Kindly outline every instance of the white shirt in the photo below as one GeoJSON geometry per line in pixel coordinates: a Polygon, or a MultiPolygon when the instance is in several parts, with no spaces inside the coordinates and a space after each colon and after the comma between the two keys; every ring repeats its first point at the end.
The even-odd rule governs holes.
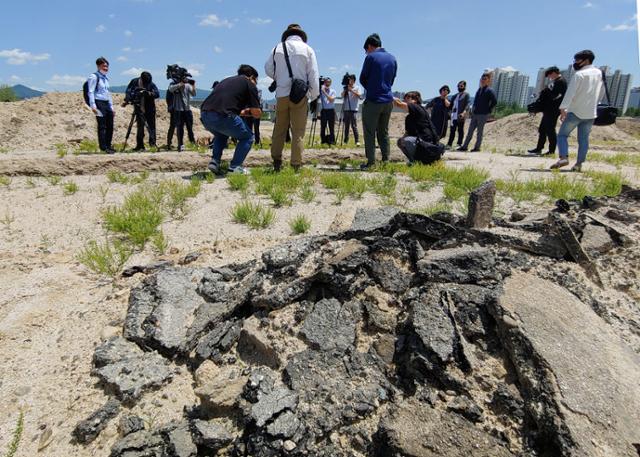
{"type": "MultiPolygon", "coordinates": [[[[309,82],[309,90],[306,96],[311,100],[315,100],[319,95],[319,74],[317,62],[314,50],[309,46],[298,36],[291,36],[285,40],[294,79],[295,77],[309,82]]],[[[281,42],[275,48],[275,74],[274,71],[274,53],[272,49],[265,64],[265,72],[268,76],[277,81],[277,87],[275,93],[277,98],[289,96],[291,88],[291,79],[289,74],[281,42]]]]}
{"type": "Polygon", "coordinates": [[[603,90],[603,82],[601,70],[591,65],[587,65],[574,73],[562,102],[559,108],[574,113],[579,119],[595,119],[597,116],[597,106],[603,90]]]}

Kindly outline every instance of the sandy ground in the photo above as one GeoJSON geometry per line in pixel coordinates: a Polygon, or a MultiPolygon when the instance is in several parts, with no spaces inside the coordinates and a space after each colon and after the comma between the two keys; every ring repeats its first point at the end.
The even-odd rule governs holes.
{"type": "MultiPolygon", "coordinates": [[[[76,261],[75,256],[87,240],[103,238],[105,234],[100,221],[100,211],[107,206],[119,203],[134,186],[108,183],[104,173],[111,168],[128,172],[151,170],[150,180],[188,177],[191,171],[204,168],[209,158],[198,153],[120,154],[113,156],[69,156],[59,159],[50,147],[37,147],[25,140],[23,145],[0,155],[0,175],[12,175],[9,186],[0,186],[0,354],[1,373],[0,384],[0,453],[7,449],[20,411],[24,412],[24,431],[17,456],[106,456],[117,435],[115,421],[87,448],[70,445],[70,433],[76,423],[106,401],[90,374],[92,350],[102,340],[118,332],[125,316],[129,289],[140,281],[140,275],[111,282],[91,273],[76,261]],[[63,181],[72,180],[80,187],[77,193],[65,197],[61,185],[52,185],[43,175],[66,175],[63,181]],[[46,447],[38,453],[41,437],[46,447]]],[[[317,186],[317,201],[307,205],[298,200],[290,207],[276,209],[276,223],[266,230],[256,231],[232,222],[229,211],[242,195],[229,190],[225,179],[219,179],[211,184],[203,183],[201,192],[191,203],[191,209],[184,219],[167,221],[162,228],[169,240],[171,252],[161,258],[177,261],[190,252],[202,253],[196,264],[219,265],[255,257],[267,247],[291,237],[288,221],[295,215],[304,214],[312,221],[311,235],[348,227],[357,208],[379,206],[379,198],[369,193],[361,200],[346,199],[339,207],[329,192],[317,186]]],[[[446,153],[448,165],[457,167],[472,164],[489,170],[493,178],[525,178],[542,176],[554,159],[508,155],[503,152],[521,153],[529,145],[518,136],[523,129],[528,129],[528,141],[537,121],[523,117],[502,124],[505,134],[491,133],[496,124],[489,125],[485,150],[497,149],[504,153],[446,153]]],[[[158,391],[146,394],[134,409],[151,425],[181,416],[183,406],[194,404],[191,376],[180,366],[175,381],[158,391]]],[[[594,140],[594,148],[608,154],[639,151],[638,124],[631,121],[627,127],[610,131],[601,130],[594,140]]],[[[316,158],[325,167],[335,166],[343,158],[364,158],[364,149],[353,150],[315,150],[304,153],[307,163],[316,158]]],[[[400,177],[399,187],[412,187],[414,199],[403,202],[410,208],[421,208],[437,201],[443,195],[440,186],[421,192],[408,179],[400,177]]],[[[640,185],[640,173],[633,167],[616,168],[602,163],[588,162],[586,170],[619,171],[635,186],[640,185]]],[[[129,265],[144,264],[158,258],[149,247],[130,258],[129,265]]],[[[270,162],[268,151],[252,151],[247,164],[251,166],[270,162]]],[[[0,145],[4,145],[7,137],[6,123],[16,118],[0,113],[0,145]]],[[[498,212],[508,214],[514,209],[513,202],[503,197],[498,204],[498,212]]],[[[391,133],[397,135],[401,128],[401,119],[395,117],[391,133]]],[[[93,131],[93,124],[75,130],[93,131]]],[[[394,148],[393,158],[401,159],[401,154],[394,148]]]]}

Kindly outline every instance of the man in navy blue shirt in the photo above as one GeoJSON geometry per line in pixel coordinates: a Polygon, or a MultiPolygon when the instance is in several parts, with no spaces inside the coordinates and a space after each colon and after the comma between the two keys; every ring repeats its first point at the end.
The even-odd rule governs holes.
{"type": "Polygon", "coordinates": [[[395,57],[382,48],[382,44],[379,35],[374,33],[366,39],[364,46],[367,55],[363,64],[359,80],[366,91],[366,96],[363,104],[362,117],[367,162],[361,165],[361,169],[367,169],[375,164],[375,142],[376,136],[381,150],[383,162],[389,161],[390,147],[388,126],[393,106],[392,86],[397,73],[397,63],[395,57]]]}
{"type": "Polygon", "coordinates": [[[491,73],[484,73],[480,80],[480,86],[475,95],[472,111],[472,116],[469,130],[463,145],[456,150],[461,151],[467,151],[470,142],[474,132],[477,128],[477,133],[475,145],[471,152],[479,152],[481,147],[484,127],[488,119],[490,114],[497,104],[497,98],[494,90],[490,87],[491,81],[491,73]]]}

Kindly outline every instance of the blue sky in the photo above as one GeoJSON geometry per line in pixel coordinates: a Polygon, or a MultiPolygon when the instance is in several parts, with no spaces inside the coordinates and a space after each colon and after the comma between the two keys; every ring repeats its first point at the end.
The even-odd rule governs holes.
{"type": "Polygon", "coordinates": [[[361,1],[247,0],[154,0],[48,1],[23,0],[5,3],[0,21],[0,83],[12,85],[18,83],[49,91],[78,91],[87,75],[95,69],[95,57],[103,55],[110,60],[112,85],[125,84],[143,69],[150,70],[161,88],[166,86],[164,71],[166,64],[179,62],[192,70],[201,87],[209,87],[214,80],[233,74],[240,63],[252,64],[263,77],[265,60],[288,23],[300,23],[308,34],[310,45],[316,49],[321,74],[337,79],[346,71],[358,74],[364,57],[362,45],[367,35],[375,31],[381,35],[384,47],[398,58],[399,70],[394,89],[401,91],[418,89],[426,96],[435,95],[442,84],[453,86],[459,79],[467,79],[471,89],[477,87],[477,79],[484,68],[511,66],[531,76],[530,84],[534,85],[538,68],[555,64],[565,69],[578,49],[590,48],[595,52],[597,65],[607,64],[633,74],[634,86],[640,85],[636,9],[636,0],[486,0],[433,1],[429,0],[361,1]]]}

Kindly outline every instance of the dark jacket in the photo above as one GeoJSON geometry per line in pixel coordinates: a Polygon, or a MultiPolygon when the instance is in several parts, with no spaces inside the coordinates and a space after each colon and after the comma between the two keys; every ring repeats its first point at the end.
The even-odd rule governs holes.
{"type": "Polygon", "coordinates": [[[549,88],[544,90],[548,90],[547,97],[543,100],[542,111],[545,114],[559,114],[559,108],[567,89],[567,84],[564,78],[561,76],[554,81],[553,81],[549,88]]]}
{"type": "Polygon", "coordinates": [[[359,80],[366,91],[366,100],[375,103],[391,103],[393,100],[392,88],[397,72],[397,63],[395,57],[389,53],[383,48],[379,48],[366,56],[361,72],[359,80]]]}
{"type": "Polygon", "coordinates": [[[497,98],[495,92],[492,88],[487,86],[488,87],[481,87],[477,90],[473,104],[473,113],[480,115],[486,115],[490,114],[495,107],[497,103],[497,98]]]}
{"type": "Polygon", "coordinates": [[[139,100],[143,105],[143,112],[150,113],[155,112],[156,109],[155,104],[155,99],[159,98],[159,91],[156,85],[152,82],[146,85],[142,85],[140,78],[135,78],[130,81],[127,87],[125,94],[125,102],[133,104],[139,100]]]}

